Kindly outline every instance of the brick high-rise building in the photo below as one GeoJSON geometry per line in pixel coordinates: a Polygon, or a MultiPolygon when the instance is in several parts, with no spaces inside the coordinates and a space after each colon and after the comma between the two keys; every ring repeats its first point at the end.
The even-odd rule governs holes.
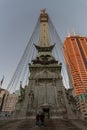
{"type": "Polygon", "coordinates": [[[64,43],[64,48],[63,46],[64,54],[65,58],[69,74],[69,75],[71,74],[72,76],[70,81],[72,81],[74,88],[74,90],[75,96],[85,93],[87,88],[87,37],[75,36],[69,36],[71,37],[67,37],[64,43]]]}
{"type": "Polygon", "coordinates": [[[70,87],[71,87],[75,88],[73,89],[74,95],[78,101],[78,107],[82,112],[83,114],[84,112],[83,116],[84,118],[85,113],[87,117],[87,110],[86,101],[85,103],[87,96],[87,37],[77,36],[79,35],[69,36],[71,35],[67,36],[64,42],[63,50],[64,52],[65,62],[66,60],[67,69],[69,77],[70,87]],[[83,107],[84,105],[84,109],[82,109],[83,107]]]}
{"type": "Polygon", "coordinates": [[[0,111],[2,111],[3,106],[5,98],[6,98],[9,93],[6,89],[4,89],[0,88],[0,111]]]}
{"type": "Polygon", "coordinates": [[[2,112],[5,112],[10,114],[11,113],[15,110],[15,106],[18,100],[18,94],[12,93],[14,94],[8,94],[4,101],[3,105],[2,112]]]}

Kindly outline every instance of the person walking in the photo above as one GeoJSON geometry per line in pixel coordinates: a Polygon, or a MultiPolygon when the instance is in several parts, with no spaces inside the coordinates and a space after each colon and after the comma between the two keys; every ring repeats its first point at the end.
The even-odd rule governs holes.
{"type": "Polygon", "coordinates": [[[36,116],[36,125],[40,126],[39,125],[40,115],[38,113],[36,116]]]}
{"type": "Polygon", "coordinates": [[[39,111],[36,116],[36,125],[41,126],[42,125],[41,116],[41,112],[39,111]]]}
{"type": "Polygon", "coordinates": [[[45,117],[43,111],[40,116],[41,121],[41,125],[44,126],[44,119],[45,117]]]}

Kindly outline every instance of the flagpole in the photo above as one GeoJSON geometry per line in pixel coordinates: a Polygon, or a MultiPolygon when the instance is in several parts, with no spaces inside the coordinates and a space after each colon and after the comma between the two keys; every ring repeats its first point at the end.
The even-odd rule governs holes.
{"type": "Polygon", "coordinates": [[[4,80],[4,74],[3,77],[1,81],[0,82],[0,89],[2,85],[4,80]]]}

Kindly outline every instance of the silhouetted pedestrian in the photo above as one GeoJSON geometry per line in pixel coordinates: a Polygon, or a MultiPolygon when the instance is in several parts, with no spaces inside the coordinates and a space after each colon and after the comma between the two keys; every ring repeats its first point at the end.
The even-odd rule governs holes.
{"type": "Polygon", "coordinates": [[[36,116],[36,125],[39,125],[40,115],[38,113],[36,116]]]}
{"type": "Polygon", "coordinates": [[[41,121],[41,125],[44,125],[44,119],[45,117],[43,111],[40,116],[41,121]]]}

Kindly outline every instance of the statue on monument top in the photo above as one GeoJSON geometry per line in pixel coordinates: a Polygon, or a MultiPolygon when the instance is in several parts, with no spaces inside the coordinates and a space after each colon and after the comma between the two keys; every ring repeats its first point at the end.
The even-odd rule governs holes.
{"type": "Polygon", "coordinates": [[[41,10],[41,14],[45,14],[46,12],[46,8],[41,10]]]}

